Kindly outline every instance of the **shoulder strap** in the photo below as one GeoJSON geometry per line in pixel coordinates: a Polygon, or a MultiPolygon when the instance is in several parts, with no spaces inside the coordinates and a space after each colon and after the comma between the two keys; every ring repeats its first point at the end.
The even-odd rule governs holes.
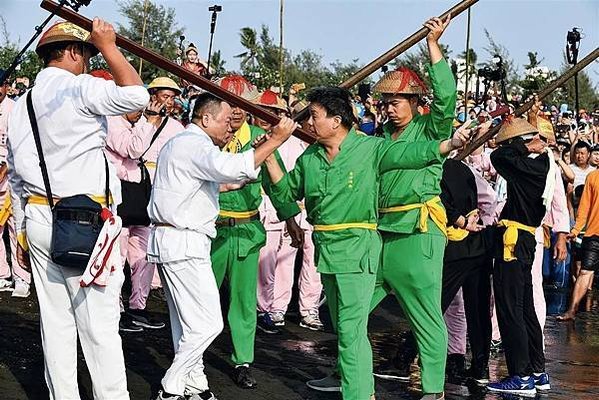
{"type": "Polygon", "coordinates": [[[163,121],[154,134],[148,147],[140,157],[140,159],[142,159],[144,155],[148,152],[159,135],[164,128],[168,121],[169,116],[166,116],[163,121]]]}
{"type": "Polygon", "coordinates": [[[39,164],[41,171],[47,198],[49,204],[51,209],[54,207],[54,202],[50,185],[49,178],[41,144],[40,135],[35,113],[32,102],[32,90],[30,90],[27,95],[26,100],[27,109],[30,122],[32,129],[37,151],[39,159],[39,164]]]}
{"type": "Polygon", "coordinates": [[[105,186],[106,208],[110,208],[110,197],[109,176],[109,168],[107,159],[106,155],[102,149],[102,151],[105,162],[105,173],[106,177],[105,186]]]}

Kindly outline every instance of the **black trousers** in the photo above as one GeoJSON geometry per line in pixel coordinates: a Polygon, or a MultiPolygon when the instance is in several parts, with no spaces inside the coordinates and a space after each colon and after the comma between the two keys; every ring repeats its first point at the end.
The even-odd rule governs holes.
{"type": "Polygon", "coordinates": [[[534,372],[545,372],[545,363],[542,331],[534,307],[531,269],[533,263],[525,263],[518,260],[507,262],[500,258],[496,258],[493,274],[493,282],[496,308],[499,327],[503,343],[508,371],[510,376],[527,376],[534,372]]]}
{"type": "Polygon", "coordinates": [[[492,329],[490,311],[490,297],[491,291],[490,276],[492,265],[492,258],[486,254],[478,257],[463,259],[444,263],[442,298],[442,310],[444,314],[461,287],[462,289],[468,334],[472,355],[472,366],[477,369],[486,368],[489,358],[492,329]]]}

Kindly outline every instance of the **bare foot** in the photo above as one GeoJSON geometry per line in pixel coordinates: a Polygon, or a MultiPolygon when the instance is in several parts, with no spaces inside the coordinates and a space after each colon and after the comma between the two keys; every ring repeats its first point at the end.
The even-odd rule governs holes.
{"type": "Polygon", "coordinates": [[[558,316],[556,319],[561,322],[572,321],[575,319],[575,313],[571,312],[572,311],[568,311],[562,315],[558,316]]]}

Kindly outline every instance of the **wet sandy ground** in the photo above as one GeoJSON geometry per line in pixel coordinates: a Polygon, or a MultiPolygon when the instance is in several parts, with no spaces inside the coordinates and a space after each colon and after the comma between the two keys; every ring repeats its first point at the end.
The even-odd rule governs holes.
{"type": "MultiPolygon", "coordinates": [[[[284,332],[279,335],[268,335],[258,332],[254,372],[260,387],[251,391],[238,389],[228,377],[231,370],[228,353],[230,343],[227,328],[210,348],[205,357],[207,373],[212,389],[221,400],[293,400],[298,399],[321,400],[341,400],[340,394],[315,392],[305,387],[305,381],[324,376],[334,363],[336,350],[335,336],[329,332],[321,333],[308,331],[297,326],[297,315],[290,314],[284,332]]],[[[558,323],[553,315],[563,310],[567,302],[567,292],[546,290],[549,315],[546,331],[547,368],[552,380],[553,391],[546,395],[537,395],[538,399],[599,400],[599,296],[595,293],[582,306],[589,311],[581,313],[575,323],[558,323]]],[[[0,294],[0,400],[48,399],[43,376],[43,359],[39,334],[38,311],[34,294],[28,299],[12,299],[7,291],[0,294]]],[[[169,327],[163,330],[123,334],[123,340],[131,400],[150,400],[173,355],[169,327]]],[[[370,328],[375,357],[379,360],[393,353],[397,334],[407,326],[394,299],[389,297],[371,317],[370,328]]],[[[409,385],[382,381],[377,381],[377,400],[419,399],[419,379],[417,368],[413,367],[413,379],[409,385]]],[[[498,397],[464,386],[448,384],[446,388],[447,399],[491,399],[519,397],[498,397]]],[[[91,382],[80,352],[79,363],[79,375],[81,399],[92,400],[91,382]]],[[[500,353],[490,361],[491,378],[505,375],[504,358],[500,353]]],[[[151,296],[148,308],[167,321],[166,307],[160,299],[151,296]]],[[[325,305],[322,312],[327,328],[330,328],[325,305]]]]}

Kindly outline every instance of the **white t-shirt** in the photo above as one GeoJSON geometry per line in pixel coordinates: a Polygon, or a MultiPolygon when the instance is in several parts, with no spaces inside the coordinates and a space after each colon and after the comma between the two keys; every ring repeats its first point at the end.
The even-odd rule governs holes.
{"type": "Polygon", "coordinates": [[[574,188],[575,188],[580,185],[584,185],[587,175],[595,170],[595,168],[589,165],[588,165],[586,169],[582,169],[575,164],[571,164],[570,166],[573,171],[575,175],[574,184],[574,188]]]}

